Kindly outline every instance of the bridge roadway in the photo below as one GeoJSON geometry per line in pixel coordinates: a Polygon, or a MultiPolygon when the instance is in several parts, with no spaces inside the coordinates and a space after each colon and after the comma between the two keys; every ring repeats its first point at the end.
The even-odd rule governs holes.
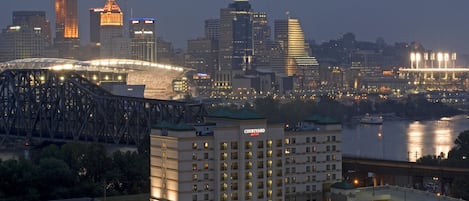
{"type": "MultiPolygon", "coordinates": [[[[342,159],[342,168],[344,177],[350,181],[357,180],[359,186],[366,186],[374,184],[386,184],[404,186],[423,187],[425,184],[425,178],[432,180],[439,180],[439,183],[446,184],[451,183],[454,178],[465,175],[469,175],[469,168],[452,167],[444,166],[422,165],[414,162],[374,159],[351,156],[344,155],[342,159]]],[[[438,188],[443,188],[441,184],[438,188]]]]}

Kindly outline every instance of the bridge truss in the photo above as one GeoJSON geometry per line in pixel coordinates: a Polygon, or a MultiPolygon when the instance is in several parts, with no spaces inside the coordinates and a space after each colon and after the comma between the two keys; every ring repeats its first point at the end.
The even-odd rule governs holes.
{"type": "Polygon", "coordinates": [[[183,102],[116,96],[110,93],[72,71],[56,71],[41,69],[23,69],[3,71],[0,75],[0,142],[9,137],[19,137],[31,139],[77,141],[84,141],[102,143],[125,144],[139,144],[145,135],[149,135],[152,126],[163,122],[176,123],[192,123],[201,122],[205,110],[202,104],[190,104],[183,102]]]}

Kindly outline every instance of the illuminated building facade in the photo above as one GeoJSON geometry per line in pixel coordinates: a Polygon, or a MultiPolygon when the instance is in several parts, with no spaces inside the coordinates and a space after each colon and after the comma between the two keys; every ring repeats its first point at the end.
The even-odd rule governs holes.
{"type": "Polygon", "coordinates": [[[157,58],[156,59],[157,54],[156,49],[156,40],[155,19],[153,18],[131,18],[129,28],[130,33],[129,34],[131,42],[130,44],[131,48],[131,59],[142,60],[152,62],[156,62],[157,58]]]}
{"type": "Polygon", "coordinates": [[[7,61],[17,59],[40,57],[44,56],[44,52],[46,48],[50,47],[50,35],[51,31],[49,22],[46,20],[44,11],[13,11],[13,24],[8,26],[0,35],[0,61],[7,61]]]}
{"type": "Polygon", "coordinates": [[[118,5],[115,0],[107,0],[107,1],[103,8],[104,11],[100,14],[100,58],[128,58],[130,50],[129,43],[129,39],[123,37],[123,13],[118,5]]]}
{"type": "Polygon", "coordinates": [[[55,0],[55,34],[54,46],[58,49],[59,55],[57,56],[64,58],[72,58],[76,57],[77,51],[80,44],[79,40],[78,27],[78,7],[77,0],[55,0]]]}
{"type": "Polygon", "coordinates": [[[280,46],[284,54],[277,58],[273,58],[271,64],[273,72],[284,74],[287,76],[293,76],[297,78],[297,87],[302,89],[310,87],[314,87],[314,83],[319,80],[319,64],[315,58],[310,56],[307,50],[308,48],[305,44],[304,34],[298,19],[289,18],[284,20],[276,20],[274,24],[275,28],[274,39],[280,46]]]}
{"type": "Polygon", "coordinates": [[[196,126],[160,124],[153,129],[150,138],[150,161],[151,199],[158,200],[217,200],[221,201],[242,200],[290,201],[297,200],[322,200],[322,192],[324,187],[341,180],[341,128],[340,123],[318,123],[322,130],[315,129],[296,131],[285,131],[283,125],[279,124],[272,125],[267,123],[266,119],[247,111],[242,111],[236,114],[223,111],[219,111],[206,118],[206,123],[196,126]]]}

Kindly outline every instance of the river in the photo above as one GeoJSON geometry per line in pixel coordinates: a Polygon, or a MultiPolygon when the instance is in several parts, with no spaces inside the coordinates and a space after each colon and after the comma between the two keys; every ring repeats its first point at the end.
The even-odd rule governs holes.
{"type": "Polygon", "coordinates": [[[343,136],[342,145],[343,154],[363,157],[405,161],[415,161],[419,158],[426,155],[439,155],[444,152],[446,158],[449,151],[454,145],[455,140],[462,131],[469,130],[469,120],[463,115],[445,118],[439,120],[417,121],[384,121],[382,125],[377,125],[359,124],[352,126],[344,126],[342,132],[343,136]]]}

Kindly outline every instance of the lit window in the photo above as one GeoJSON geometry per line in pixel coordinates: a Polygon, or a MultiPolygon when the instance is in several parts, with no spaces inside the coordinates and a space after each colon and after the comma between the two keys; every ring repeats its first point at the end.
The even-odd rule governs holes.
{"type": "Polygon", "coordinates": [[[197,185],[195,183],[193,186],[193,191],[197,191],[197,185]]]}
{"type": "Polygon", "coordinates": [[[192,166],[192,170],[197,170],[197,164],[193,164],[192,166]]]}
{"type": "Polygon", "coordinates": [[[192,147],[193,149],[197,149],[197,143],[192,143],[192,147]]]}
{"type": "Polygon", "coordinates": [[[204,142],[204,148],[207,149],[209,148],[209,143],[208,142],[204,142]]]}
{"type": "Polygon", "coordinates": [[[205,169],[209,169],[209,164],[207,163],[205,163],[204,166],[205,169]]]}

